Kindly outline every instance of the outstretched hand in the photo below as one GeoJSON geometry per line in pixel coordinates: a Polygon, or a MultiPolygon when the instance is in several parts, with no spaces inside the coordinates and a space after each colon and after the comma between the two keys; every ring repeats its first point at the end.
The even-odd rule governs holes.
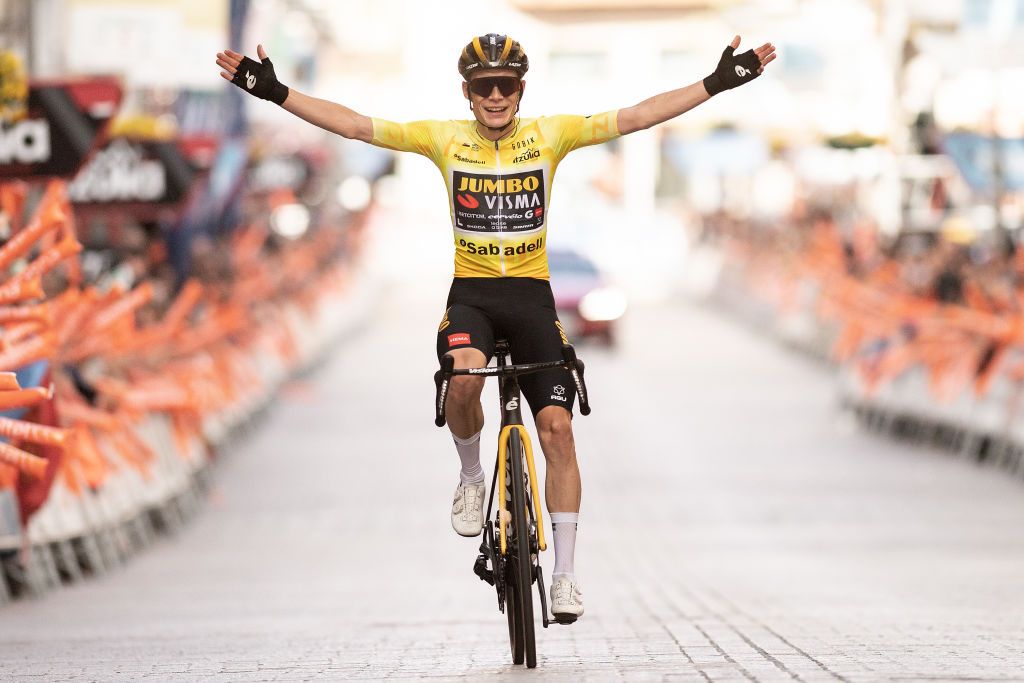
{"type": "Polygon", "coordinates": [[[762,74],[766,65],[775,59],[776,55],[775,48],[771,43],[767,43],[757,48],[735,55],[735,50],[739,47],[741,38],[737,34],[724,50],[720,60],[714,72],[704,79],[703,83],[709,96],[713,96],[723,91],[737,87],[755,79],[762,74]]]}
{"type": "MultiPolygon", "coordinates": [[[[217,53],[216,63],[224,70],[219,73],[225,80],[232,81],[239,66],[242,60],[246,56],[228,49],[217,53]]],[[[257,54],[260,62],[269,58],[261,43],[257,47],[257,54]]]]}
{"type": "Polygon", "coordinates": [[[289,93],[289,89],[278,81],[273,65],[262,45],[258,45],[257,52],[260,61],[253,60],[239,53],[229,50],[217,53],[216,63],[222,69],[220,76],[254,96],[274,102],[279,105],[283,104],[289,93]]]}
{"type": "MultiPolygon", "coordinates": [[[[760,63],[757,73],[759,74],[763,73],[765,66],[777,57],[774,44],[766,43],[761,46],[752,50],[760,63]]],[[[736,35],[729,45],[734,51],[739,47],[741,40],[740,36],[736,35]]]]}

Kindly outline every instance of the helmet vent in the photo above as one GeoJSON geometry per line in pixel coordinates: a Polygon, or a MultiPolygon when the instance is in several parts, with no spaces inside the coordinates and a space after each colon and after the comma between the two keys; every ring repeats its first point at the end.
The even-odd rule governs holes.
{"type": "Polygon", "coordinates": [[[490,33],[485,35],[476,37],[468,44],[461,54],[458,65],[459,72],[466,80],[474,70],[508,68],[516,71],[521,79],[529,68],[527,57],[520,44],[507,35],[490,33]]]}

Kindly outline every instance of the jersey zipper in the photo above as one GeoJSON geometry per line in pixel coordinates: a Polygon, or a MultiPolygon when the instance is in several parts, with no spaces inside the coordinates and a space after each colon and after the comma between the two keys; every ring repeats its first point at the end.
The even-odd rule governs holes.
{"type": "Polygon", "coordinates": [[[504,278],[506,271],[503,250],[503,231],[501,227],[501,209],[503,198],[503,194],[501,188],[501,167],[500,158],[499,141],[495,139],[496,169],[497,173],[498,199],[498,224],[499,246],[499,261],[501,265],[501,274],[504,278]]]}

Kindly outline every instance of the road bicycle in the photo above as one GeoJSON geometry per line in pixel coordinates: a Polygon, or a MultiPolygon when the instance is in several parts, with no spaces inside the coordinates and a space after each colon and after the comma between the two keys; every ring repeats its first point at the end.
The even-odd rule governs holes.
{"type": "MultiPolygon", "coordinates": [[[[445,404],[452,376],[498,377],[501,417],[497,457],[488,501],[482,542],[472,570],[479,578],[496,587],[499,611],[506,613],[513,663],[535,668],[537,663],[532,592],[532,584],[537,583],[543,626],[548,628],[549,622],[542,570],[539,561],[539,553],[546,549],[541,503],[531,443],[522,418],[518,376],[560,366],[569,371],[576,388],[581,415],[589,415],[590,409],[584,378],[584,364],[577,357],[571,344],[562,347],[563,360],[515,365],[508,365],[509,346],[505,340],[498,340],[495,349],[496,365],[482,368],[454,369],[454,358],[445,355],[436,376],[435,424],[439,427],[445,426],[445,404]],[[499,505],[492,516],[495,489],[499,492],[499,505]]],[[[572,623],[576,617],[568,615],[559,619],[557,623],[572,623]]]]}

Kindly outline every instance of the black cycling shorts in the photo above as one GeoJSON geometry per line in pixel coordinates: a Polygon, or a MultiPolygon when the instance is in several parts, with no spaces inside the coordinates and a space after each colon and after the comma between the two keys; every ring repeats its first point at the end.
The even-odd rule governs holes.
{"type": "MultiPolygon", "coordinates": [[[[561,346],[569,343],[557,315],[549,282],[534,278],[512,277],[508,278],[455,278],[450,289],[445,314],[438,328],[437,351],[439,359],[450,350],[471,347],[481,351],[489,363],[494,351],[495,340],[503,338],[508,341],[512,362],[517,364],[562,360],[561,346]]],[[[519,379],[520,386],[534,416],[546,406],[557,405],[572,411],[575,398],[575,387],[569,372],[561,367],[523,375],[519,379]]]]}

